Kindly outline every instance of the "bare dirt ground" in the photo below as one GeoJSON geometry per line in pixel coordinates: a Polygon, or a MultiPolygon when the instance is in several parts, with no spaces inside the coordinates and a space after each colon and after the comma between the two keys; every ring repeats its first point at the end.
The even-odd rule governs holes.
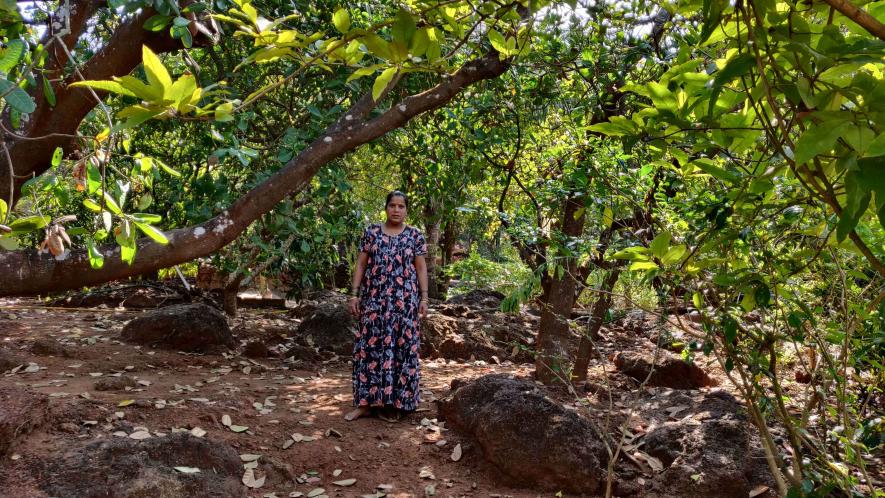
{"type": "MultiPolygon", "coordinates": [[[[370,417],[347,423],[341,417],[351,406],[350,366],[346,359],[332,360],[309,369],[287,365],[279,358],[252,360],[236,354],[194,355],[131,345],[117,340],[122,325],[140,312],[109,308],[82,309],[44,308],[35,299],[0,300],[0,347],[21,361],[22,367],[0,377],[0,387],[30,388],[49,397],[48,417],[29,434],[17,438],[0,465],[1,494],[7,498],[48,496],[41,487],[46,463],[87,442],[112,438],[155,437],[183,429],[231,444],[241,455],[260,455],[294,478],[294,484],[274,485],[269,482],[249,492],[249,496],[306,496],[322,487],[327,496],[357,496],[376,493],[380,485],[392,497],[425,496],[429,491],[438,496],[496,496],[533,497],[545,494],[503,485],[497,474],[478,454],[468,452],[456,463],[451,456],[459,438],[437,425],[434,398],[447,391],[453,377],[472,378],[491,373],[529,374],[529,365],[431,360],[422,362],[423,403],[419,411],[394,424],[370,417]],[[97,391],[97,382],[117,381],[128,376],[136,384],[121,390],[97,391]],[[233,426],[249,427],[243,432],[235,432],[222,423],[229,416],[233,426]],[[333,484],[353,479],[355,483],[346,487],[333,484]]],[[[260,324],[274,315],[266,310],[243,309],[237,325],[260,324]]]]}

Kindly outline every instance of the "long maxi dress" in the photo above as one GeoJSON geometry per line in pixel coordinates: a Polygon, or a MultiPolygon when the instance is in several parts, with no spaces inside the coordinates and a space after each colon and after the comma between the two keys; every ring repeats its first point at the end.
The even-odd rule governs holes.
{"type": "Polygon", "coordinates": [[[368,255],[366,267],[361,284],[360,317],[353,350],[353,376],[354,406],[384,407],[389,405],[405,411],[414,411],[419,401],[419,366],[420,332],[418,312],[420,298],[414,257],[426,254],[425,237],[415,228],[407,225],[400,234],[393,236],[384,234],[380,224],[373,224],[365,229],[360,244],[360,250],[368,255]]]}

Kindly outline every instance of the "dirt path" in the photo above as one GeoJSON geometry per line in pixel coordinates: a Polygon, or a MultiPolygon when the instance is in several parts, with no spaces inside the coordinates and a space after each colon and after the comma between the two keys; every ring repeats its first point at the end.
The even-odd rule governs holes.
{"type": "MultiPolygon", "coordinates": [[[[479,362],[426,361],[422,363],[423,402],[418,412],[395,424],[372,418],[347,423],[341,418],[351,405],[349,362],[334,359],[311,370],[288,366],[280,359],[252,360],[236,355],[190,355],[129,345],[116,340],[123,324],[138,313],[111,309],[79,310],[28,308],[37,302],[29,300],[0,300],[0,349],[21,360],[22,367],[0,378],[0,387],[30,388],[49,397],[49,418],[29,435],[18,439],[0,465],[0,478],[4,498],[46,496],[40,488],[43,464],[93,440],[148,435],[155,437],[182,429],[231,444],[240,454],[258,455],[296,483],[274,484],[270,477],[264,486],[249,491],[249,496],[306,496],[319,487],[329,496],[360,496],[377,492],[381,484],[391,497],[426,496],[495,496],[532,497],[545,495],[502,485],[493,470],[467,445],[457,463],[450,458],[459,438],[436,423],[435,397],[443,395],[454,377],[472,378],[499,371],[527,375],[529,365],[490,365],[479,362]],[[135,384],[122,390],[97,391],[97,383],[120,382],[128,376],[135,384]],[[237,433],[224,425],[228,415],[233,426],[249,427],[237,433]],[[350,487],[332,484],[353,479],[350,487]]],[[[245,310],[244,323],[257,322],[266,312],[245,310]]]]}

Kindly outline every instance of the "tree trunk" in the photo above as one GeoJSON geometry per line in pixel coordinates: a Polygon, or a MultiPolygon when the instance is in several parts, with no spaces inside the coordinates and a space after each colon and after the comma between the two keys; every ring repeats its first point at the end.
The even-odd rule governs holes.
{"type": "Polygon", "coordinates": [[[606,313],[610,309],[612,298],[611,294],[620,274],[620,269],[615,268],[608,273],[603,280],[599,294],[591,309],[589,321],[580,342],[573,370],[573,382],[580,383],[586,381],[589,362],[594,350],[593,341],[598,339],[601,326],[606,313]]]}
{"type": "Polygon", "coordinates": [[[427,250],[426,261],[428,277],[428,289],[429,297],[433,299],[442,299],[444,298],[440,291],[440,271],[441,267],[440,262],[440,246],[441,232],[440,221],[432,199],[428,203],[424,210],[427,250]]]}
{"type": "MultiPolygon", "coordinates": [[[[442,238],[442,260],[444,268],[453,262],[455,246],[457,239],[456,229],[454,220],[449,219],[446,223],[442,238]]],[[[441,299],[446,299],[449,286],[450,276],[441,273],[439,276],[438,286],[440,290],[441,299]]]]}
{"type": "MultiPolygon", "coordinates": [[[[550,281],[550,290],[542,312],[537,341],[537,352],[535,364],[535,377],[544,384],[551,384],[561,377],[567,379],[567,369],[571,362],[568,353],[570,333],[570,318],[575,299],[575,291],[577,284],[577,262],[575,257],[566,257],[562,263],[563,270],[561,274],[553,275],[550,281]]],[[[561,223],[561,231],[565,237],[576,237],[581,235],[585,220],[583,211],[577,217],[576,215],[584,204],[574,197],[569,197],[564,202],[561,223]]]]}
{"type": "Polygon", "coordinates": [[[237,295],[240,289],[240,284],[244,278],[243,276],[239,276],[232,280],[227,286],[222,289],[222,293],[223,309],[226,314],[232,318],[237,317],[237,295]]]}

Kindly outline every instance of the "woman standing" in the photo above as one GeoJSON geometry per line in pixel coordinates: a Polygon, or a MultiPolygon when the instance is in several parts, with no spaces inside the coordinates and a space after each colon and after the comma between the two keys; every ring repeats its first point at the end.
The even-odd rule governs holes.
{"type": "Polygon", "coordinates": [[[386,198],[386,223],[370,225],[364,232],[351,288],[350,311],[360,318],[353,352],[353,384],[355,409],[344,416],[349,421],[369,414],[372,408],[381,408],[387,417],[398,418],[401,413],[414,411],[419,401],[419,360],[420,338],[419,318],[426,316],[428,297],[428,283],[425,259],[426,245],[424,237],[416,228],[404,224],[408,208],[408,197],[400,191],[392,191],[386,198]]]}

